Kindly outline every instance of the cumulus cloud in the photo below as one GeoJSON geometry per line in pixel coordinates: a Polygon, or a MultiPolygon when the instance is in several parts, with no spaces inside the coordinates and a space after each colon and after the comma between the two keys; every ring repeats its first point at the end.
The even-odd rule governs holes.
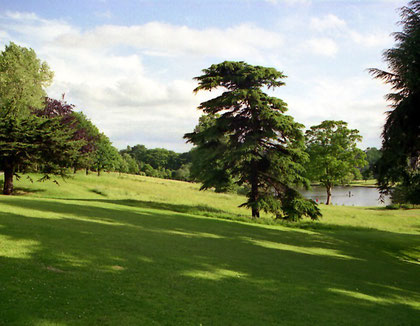
{"type": "Polygon", "coordinates": [[[363,136],[362,147],[377,146],[381,130],[385,120],[385,112],[387,104],[383,96],[389,90],[385,85],[371,79],[369,75],[356,77],[342,78],[327,77],[311,78],[306,82],[312,86],[304,96],[291,95],[287,96],[291,114],[308,128],[313,125],[319,124],[324,120],[343,120],[349,123],[349,127],[360,131],[363,136]]]}
{"type": "Polygon", "coordinates": [[[349,31],[349,35],[352,40],[359,45],[367,47],[384,47],[392,44],[393,40],[392,36],[387,33],[382,32],[368,33],[363,34],[355,31],[349,31]]]}
{"type": "Polygon", "coordinates": [[[338,51],[338,47],[335,41],[329,38],[315,38],[308,40],[304,45],[308,50],[316,54],[321,55],[332,57],[336,55],[338,51]]]}
{"type": "Polygon", "coordinates": [[[360,46],[367,47],[383,47],[390,44],[391,37],[388,33],[381,31],[376,31],[360,32],[353,29],[348,25],[346,21],[333,14],[328,14],[321,17],[312,17],[309,26],[315,31],[324,35],[332,35],[343,40],[348,39],[360,46]]]}
{"type": "Polygon", "coordinates": [[[194,29],[184,26],[178,26],[157,22],[153,22],[142,25],[130,26],[121,26],[109,25],[101,26],[83,33],[69,33],[61,35],[56,41],[63,46],[75,46],[94,49],[94,48],[127,46],[140,51],[148,51],[149,54],[173,56],[183,55],[202,56],[226,56],[230,57],[260,55],[261,51],[277,48],[282,44],[282,38],[279,34],[267,31],[252,25],[244,24],[226,29],[211,28],[202,30],[194,29]]]}
{"type": "Polygon", "coordinates": [[[346,27],[346,23],[345,20],[339,18],[335,15],[331,14],[329,14],[323,17],[315,17],[311,19],[310,24],[311,28],[312,28],[318,31],[322,31],[334,29],[341,29],[346,27]]]}
{"type": "Polygon", "coordinates": [[[47,61],[55,73],[54,84],[47,90],[50,96],[57,97],[66,92],[66,99],[85,112],[100,129],[107,133],[117,146],[144,142],[149,146],[168,146],[172,143],[177,145],[171,149],[184,150],[189,147],[183,143],[182,137],[184,133],[193,129],[200,113],[195,109],[200,102],[208,98],[208,94],[193,95],[192,91],[196,86],[191,78],[200,71],[192,71],[188,63],[194,60],[187,57],[230,58],[264,60],[266,53],[270,53],[282,46],[283,40],[281,35],[249,24],[242,24],[226,29],[213,28],[199,29],[156,22],[140,25],[127,26],[105,25],[90,29],[82,30],[62,20],[48,20],[31,13],[8,12],[0,17],[0,34],[5,36],[4,40],[12,40],[24,46],[33,47],[41,58],[47,61]],[[156,66],[168,65],[163,69],[168,73],[164,77],[156,71],[147,69],[143,62],[145,56],[156,66]],[[181,65],[184,70],[178,78],[173,71],[179,70],[181,65]]]}
{"type": "MultiPolygon", "coordinates": [[[[299,42],[295,40],[286,43],[284,35],[250,24],[239,24],[226,29],[216,28],[201,29],[158,22],[128,26],[106,25],[82,29],[63,20],[49,20],[30,13],[7,12],[0,16],[0,45],[12,40],[24,46],[32,47],[42,59],[47,61],[55,73],[54,84],[47,90],[50,96],[58,98],[62,93],[66,93],[66,99],[84,112],[119,148],[140,143],[150,147],[164,147],[179,151],[188,150],[189,146],[183,142],[182,135],[194,128],[201,113],[196,109],[200,102],[214,96],[216,92],[194,95],[192,91],[196,85],[192,78],[211,63],[227,60],[242,60],[255,64],[274,66],[288,74],[291,70],[287,63],[291,56],[295,61],[316,66],[317,56],[324,56],[326,60],[339,54],[338,43],[331,37],[307,37],[299,42]]],[[[328,118],[347,120],[356,126],[358,116],[370,117],[359,122],[366,135],[372,130],[372,138],[377,136],[382,117],[375,108],[384,107],[383,103],[371,94],[357,92],[356,88],[364,87],[371,89],[366,81],[351,79],[345,82],[332,79],[322,79],[311,82],[310,86],[301,84],[295,87],[290,98],[285,98],[297,120],[309,125],[328,118]]],[[[312,20],[313,28],[322,33],[330,28],[344,28],[345,24],[340,18],[331,15],[318,20],[312,20]]],[[[354,42],[367,42],[362,35],[354,35],[354,42]]]]}

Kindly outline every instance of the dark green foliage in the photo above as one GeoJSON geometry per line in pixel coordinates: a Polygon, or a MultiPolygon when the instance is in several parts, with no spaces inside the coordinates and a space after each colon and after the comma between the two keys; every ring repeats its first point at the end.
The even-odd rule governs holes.
{"type": "MultiPolygon", "coordinates": [[[[194,78],[200,83],[195,92],[220,88],[225,91],[221,95],[203,103],[198,107],[205,113],[195,131],[183,136],[197,147],[192,153],[201,157],[195,160],[196,166],[192,168],[193,174],[203,182],[203,189],[214,187],[221,190],[233,182],[250,190],[247,194],[248,201],[242,205],[251,208],[253,217],[259,217],[261,210],[280,216],[293,219],[302,216],[303,210],[297,210],[297,205],[289,204],[289,208],[284,202],[294,200],[297,195],[291,188],[300,185],[308,186],[308,181],[303,176],[303,166],[306,156],[304,152],[304,138],[301,130],[303,126],[293,121],[293,118],[284,114],[287,110],[287,105],[280,99],[269,96],[260,89],[264,87],[269,89],[284,85],[282,79],[286,77],[276,69],[250,65],[243,62],[224,62],[203,70],[204,75],[194,78]]],[[[320,214],[312,214],[315,210],[306,210],[314,220],[320,214]]],[[[307,205],[317,206],[315,203],[307,201],[307,205]]]]}
{"type": "Polygon", "coordinates": [[[189,180],[189,164],[191,161],[191,154],[188,152],[180,154],[163,148],[148,149],[143,145],[136,145],[132,147],[129,146],[124,150],[119,151],[122,155],[127,154],[131,156],[136,162],[139,168],[141,174],[154,177],[165,178],[172,178],[180,180],[189,180]]]}
{"type": "Polygon", "coordinates": [[[121,157],[117,149],[113,146],[109,139],[105,134],[101,133],[98,140],[96,144],[96,148],[93,166],[96,170],[99,177],[102,170],[111,171],[118,170],[121,164],[121,157]]]}
{"type": "MultiPolygon", "coordinates": [[[[72,130],[68,128],[63,127],[59,118],[52,118],[38,117],[31,115],[24,119],[4,118],[0,121],[0,155],[5,176],[9,173],[13,176],[16,172],[18,165],[21,171],[25,171],[25,167],[29,166],[35,162],[42,165],[42,172],[56,174],[64,174],[63,168],[70,166],[77,155],[80,143],[72,140],[72,130]]],[[[12,193],[13,189],[8,194],[12,193]]]]}
{"type": "Polygon", "coordinates": [[[218,133],[216,125],[217,119],[221,117],[218,114],[214,115],[208,114],[210,115],[203,115],[199,118],[199,122],[194,131],[196,133],[202,132],[207,130],[207,134],[214,138],[212,141],[209,136],[200,144],[196,143],[197,146],[191,150],[192,165],[190,170],[192,179],[202,183],[201,189],[214,188],[216,192],[226,192],[232,190],[235,186],[231,171],[225,168],[223,161],[223,151],[228,142],[228,138],[226,135],[218,133]],[[213,147],[211,142],[218,143],[217,150],[213,147]]]}
{"type": "Polygon", "coordinates": [[[326,205],[330,204],[331,192],[334,185],[339,184],[347,184],[352,180],[360,176],[359,168],[364,167],[367,163],[365,159],[366,155],[363,151],[357,148],[357,144],[362,138],[359,134],[358,130],[347,128],[347,123],[343,121],[339,121],[325,120],[320,125],[312,126],[306,133],[307,152],[310,158],[306,166],[307,176],[313,181],[318,181],[326,188],[327,194],[327,200],[326,205]]]}
{"type": "Polygon", "coordinates": [[[33,50],[24,48],[11,43],[0,55],[0,156],[1,166],[4,172],[4,186],[3,193],[8,195],[13,193],[13,178],[18,169],[24,172],[26,167],[36,164],[43,165],[43,173],[58,173],[63,175],[63,168],[70,166],[76,157],[80,142],[74,140],[70,122],[71,106],[67,107],[59,115],[54,105],[49,106],[49,99],[45,100],[45,95],[44,87],[48,86],[53,75],[50,71],[47,64],[40,61],[33,50]]]}
{"type": "Polygon", "coordinates": [[[313,219],[317,219],[322,216],[319,208],[313,200],[307,200],[295,190],[289,189],[278,197],[281,203],[282,207],[282,215],[276,217],[289,220],[296,221],[302,217],[300,216],[305,216],[309,217],[313,219]]]}
{"type": "Polygon", "coordinates": [[[124,152],[121,156],[121,165],[119,171],[125,173],[134,174],[138,174],[139,172],[139,167],[135,159],[130,156],[129,154],[125,153],[124,152]]]}
{"type": "Polygon", "coordinates": [[[409,203],[417,205],[420,205],[420,173],[419,169],[413,170],[407,169],[405,173],[403,181],[395,186],[392,192],[392,202],[397,203],[403,204],[404,203],[409,203]]]}
{"type": "Polygon", "coordinates": [[[100,133],[97,127],[81,112],[73,112],[73,116],[75,120],[74,129],[75,129],[74,138],[76,139],[80,139],[84,141],[83,145],[80,149],[73,166],[75,171],[83,167],[87,172],[89,168],[91,168],[94,163],[96,152],[98,142],[100,137],[100,133]]]}
{"type": "Polygon", "coordinates": [[[409,1],[408,6],[401,9],[401,19],[402,31],[394,34],[396,43],[395,47],[385,51],[383,55],[384,59],[388,64],[388,71],[376,69],[370,69],[371,74],[375,77],[383,80],[392,86],[393,93],[387,94],[386,98],[390,101],[392,110],[389,111],[382,135],[383,140],[381,149],[383,154],[377,165],[378,183],[382,194],[392,193],[392,187],[397,184],[396,200],[401,201],[413,202],[420,197],[420,185],[418,175],[420,164],[420,44],[420,0],[409,1]]]}
{"type": "Polygon", "coordinates": [[[363,177],[364,180],[372,179],[377,178],[376,171],[376,165],[379,160],[382,156],[382,152],[376,148],[374,147],[369,147],[364,151],[366,155],[366,159],[368,163],[365,167],[361,168],[361,173],[363,177]]]}
{"type": "Polygon", "coordinates": [[[179,180],[190,180],[190,171],[191,163],[187,164],[182,165],[179,169],[178,169],[172,172],[172,179],[179,180]]]}

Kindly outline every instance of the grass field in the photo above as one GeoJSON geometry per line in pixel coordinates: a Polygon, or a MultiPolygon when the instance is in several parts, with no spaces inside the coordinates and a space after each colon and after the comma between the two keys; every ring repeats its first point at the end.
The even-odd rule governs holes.
{"type": "Polygon", "coordinates": [[[17,184],[20,196],[0,196],[0,325],[327,325],[417,325],[420,318],[420,210],[388,210],[380,208],[336,207],[321,206],[324,216],[321,221],[270,225],[245,222],[249,211],[237,207],[245,199],[237,195],[198,191],[198,185],[136,176],[105,174],[101,177],[79,175],[57,186],[52,183],[32,183],[23,177],[17,184]]]}

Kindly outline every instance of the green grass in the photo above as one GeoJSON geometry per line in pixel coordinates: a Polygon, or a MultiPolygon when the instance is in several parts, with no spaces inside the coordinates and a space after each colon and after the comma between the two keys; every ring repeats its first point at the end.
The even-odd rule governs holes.
{"type": "Polygon", "coordinates": [[[354,180],[348,185],[352,186],[356,186],[371,187],[376,187],[377,185],[377,180],[375,179],[371,179],[367,180],[354,180]]]}
{"type": "Polygon", "coordinates": [[[305,221],[292,226],[286,223],[279,225],[247,223],[248,210],[236,208],[245,198],[235,195],[198,192],[198,185],[180,182],[124,175],[85,176],[81,174],[57,186],[52,183],[30,183],[25,177],[15,184],[22,196],[0,196],[0,325],[296,325],[417,325],[420,315],[420,210],[388,210],[380,208],[322,207],[324,218],[316,223],[305,221]]]}
{"type": "MultiPolygon", "coordinates": [[[[347,185],[350,186],[368,187],[372,187],[376,188],[377,186],[377,180],[375,179],[371,179],[367,180],[353,180],[347,185]]],[[[321,186],[319,182],[317,182],[310,184],[313,186],[321,186]]]]}

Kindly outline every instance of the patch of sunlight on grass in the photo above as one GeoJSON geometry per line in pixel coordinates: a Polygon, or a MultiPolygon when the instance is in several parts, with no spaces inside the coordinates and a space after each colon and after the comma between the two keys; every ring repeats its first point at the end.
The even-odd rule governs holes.
{"type": "Polygon", "coordinates": [[[153,263],[154,261],[154,260],[148,257],[144,256],[139,256],[138,259],[143,262],[149,263],[153,263]]]}
{"type": "Polygon", "coordinates": [[[4,257],[13,258],[30,258],[31,254],[36,251],[39,245],[38,241],[22,239],[10,239],[9,237],[0,235],[0,256],[4,257]]]}
{"type": "Polygon", "coordinates": [[[382,304],[386,305],[393,304],[398,304],[407,305],[413,308],[413,309],[420,310],[420,301],[401,296],[395,296],[387,298],[376,296],[369,295],[359,292],[334,288],[329,288],[328,291],[344,295],[358,299],[367,301],[378,304],[382,304]]]}
{"type": "MultiPolygon", "coordinates": [[[[101,219],[98,215],[98,218],[94,217],[84,217],[82,212],[76,211],[73,213],[65,213],[59,212],[59,213],[47,211],[47,212],[30,208],[19,207],[19,215],[29,218],[55,219],[72,219],[85,222],[95,223],[107,225],[120,226],[131,226],[130,224],[112,221],[101,219]]],[[[2,206],[10,209],[4,211],[7,212],[12,212],[12,214],[16,207],[11,204],[6,203],[2,202],[2,206]]],[[[45,201],[46,203],[49,201],[45,201]]]]}
{"type": "MultiPolygon", "coordinates": [[[[418,246],[416,247],[405,250],[400,251],[399,254],[395,255],[398,259],[404,262],[415,264],[419,264],[420,266],[420,247],[418,246]]],[[[391,253],[390,253],[391,255],[393,254],[391,253]]]]}
{"type": "Polygon", "coordinates": [[[187,237],[206,238],[220,239],[225,238],[222,236],[210,233],[200,232],[187,232],[176,230],[164,230],[166,231],[162,231],[162,233],[170,234],[179,235],[187,237]]]}
{"type": "Polygon", "coordinates": [[[75,267],[83,267],[90,264],[91,262],[91,261],[86,259],[82,259],[73,255],[61,253],[57,256],[68,264],[75,267]]]}
{"type": "Polygon", "coordinates": [[[111,266],[104,266],[105,269],[109,271],[116,272],[121,272],[125,270],[127,268],[119,265],[113,265],[111,266]]]}
{"type": "Polygon", "coordinates": [[[209,280],[214,280],[216,281],[221,280],[227,278],[240,278],[247,277],[247,274],[231,270],[219,268],[210,268],[206,270],[195,270],[185,271],[180,275],[182,275],[195,278],[199,278],[209,280]]]}
{"type": "Polygon", "coordinates": [[[266,248],[279,250],[292,251],[298,253],[313,255],[326,256],[335,257],[345,259],[353,259],[360,260],[360,259],[343,254],[336,250],[324,248],[316,247],[308,247],[298,246],[281,243],[263,240],[257,240],[250,238],[243,237],[242,239],[252,244],[266,248]]]}

